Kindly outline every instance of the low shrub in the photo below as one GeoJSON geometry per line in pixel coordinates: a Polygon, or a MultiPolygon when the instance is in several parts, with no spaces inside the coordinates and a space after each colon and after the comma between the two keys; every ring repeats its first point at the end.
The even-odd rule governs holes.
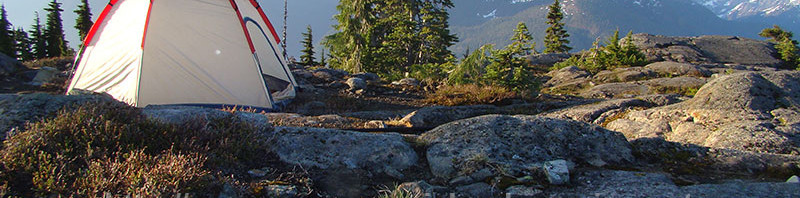
{"type": "Polygon", "coordinates": [[[464,85],[448,85],[440,87],[435,93],[426,96],[425,102],[432,104],[450,106],[486,104],[496,104],[510,99],[519,98],[521,97],[515,92],[503,87],[493,86],[480,86],[473,84],[466,84],[464,85]]]}
{"type": "Polygon", "coordinates": [[[219,188],[221,181],[219,175],[244,175],[249,168],[262,167],[268,158],[268,138],[253,127],[232,116],[218,120],[190,122],[181,126],[169,125],[147,119],[138,109],[118,103],[105,102],[84,105],[73,111],[61,111],[57,117],[33,124],[25,131],[14,135],[4,142],[4,148],[0,153],[0,177],[10,182],[1,191],[9,195],[30,196],[100,196],[102,192],[141,195],[148,197],[171,196],[176,192],[203,194],[219,188]]]}
{"type": "Polygon", "coordinates": [[[72,68],[69,67],[74,63],[75,59],[74,57],[70,56],[64,56],[66,57],[44,58],[36,60],[23,62],[24,65],[29,68],[33,69],[37,69],[43,67],[52,67],[57,69],[61,71],[65,71],[72,68]]]}
{"type": "Polygon", "coordinates": [[[649,63],[640,49],[633,44],[632,36],[632,32],[629,32],[625,39],[621,42],[618,29],[613,35],[607,38],[603,45],[601,45],[597,42],[594,43],[592,48],[588,51],[582,51],[577,55],[554,65],[550,70],[556,70],[571,66],[575,66],[595,74],[603,70],[610,70],[615,68],[619,68],[637,66],[643,66],[649,63]]]}

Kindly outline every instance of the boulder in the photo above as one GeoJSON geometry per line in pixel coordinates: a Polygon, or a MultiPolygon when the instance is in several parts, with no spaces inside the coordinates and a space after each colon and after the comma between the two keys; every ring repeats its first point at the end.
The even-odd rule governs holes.
{"type": "Polygon", "coordinates": [[[234,113],[232,113],[218,109],[189,106],[167,105],[150,105],[142,109],[142,114],[151,119],[170,124],[180,125],[188,122],[197,121],[210,122],[210,121],[222,119],[233,116],[244,122],[248,123],[255,127],[259,130],[264,131],[270,130],[272,126],[266,116],[262,114],[238,111],[234,113]]]}
{"type": "Polygon", "coordinates": [[[400,134],[392,133],[374,134],[328,129],[310,128],[276,127],[275,132],[276,137],[272,148],[282,161],[289,164],[298,165],[308,168],[317,168],[325,170],[352,169],[369,171],[375,173],[382,173],[397,178],[403,178],[402,171],[416,165],[418,160],[416,153],[400,134]]]}
{"type": "Polygon", "coordinates": [[[73,96],[40,94],[27,94],[23,95],[11,94],[0,94],[0,139],[4,139],[9,132],[24,130],[18,127],[23,127],[27,123],[37,122],[44,119],[54,117],[61,109],[76,109],[79,105],[94,102],[117,102],[108,95],[85,95],[73,96]]]}
{"type": "Polygon", "coordinates": [[[311,73],[313,77],[313,78],[309,80],[314,83],[328,83],[336,81],[338,81],[345,78],[349,73],[343,70],[334,69],[323,68],[319,69],[312,70],[311,73]]]}
{"type": "Polygon", "coordinates": [[[337,80],[332,74],[327,71],[323,71],[325,70],[321,71],[313,71],[313,77],[316,79],[320,79],[316,82],[329,82],[337,80]]]}
{"type": "Polygon", "coordinates": [[[708,69],[694,65],[686,63],[682,63],[667,61],[662,62],[657,62],[649,64],[644,67],[657,73],[661,76],[670,76],[674,77],[681,76],[704,77],[708,77],[712,74],[708,69]]]}
{"type": "Polygon", "coordinates": [[[607,70],[601,71],[594,76],[593,79],[596,82],[608,83],[619,82],[626,82],[643,80],[651,78],[656,77],[656,73],[649,69],[641,67],[628,67],[626,68],[617,68],[611,71],[607,70]]]}
{"type": "Polygon", "coordinates": [[[400,80],[390,83],[393,85],[404,86],[406,86],[416,87],[420,86],[420,81],[414,78],[405,78],[400,80]]]}
{"type": "Polygon", "coordinates": [[[569,66],[558,70],[551,71],[546,75],[551,77],[542,87],[551,87],[570,82],[573,82],[577,80],[584,79],[591,76],[591,74],[577,67],[573,66],[569,66]]]}
{"type": "Polygon", "coordinates": [[[31,85],[40,86],[53,80],[56,76],[59,71],[57,69],[50,67],[43,67],[41,68],[40,68],[35,76],[30,83],[31,85]]]}
{"type": "Polygon", "coordinates": [[[365,89],[367,88],[367,84],[365,80],[361,78],[356,77],[352,77],[352,78],[347,79],[346,83],[349,87],[349,90],[354,90],[352,91],[365,89]]]}
{"type": "Polygon", "coordinates": [[[608,99],[615,98],[630,98],[641,95],[647,95],[649,92],[649,88],[645,85],[638,84],[634,83],[610,83],[598,85],[594,87],[579,94],[581,96],[589,98],[604,98],[608,99]]]}
{"type": "Polygon", "coordinates": [[[366,121],[354,118],[345,117],[337,115],[304,116],[301,116],[297,114],[273,113],[267,113],[266,115],[272,123],[276,123],[276,125],[291,127],[307,127],[330,128],[356,128],[363,127],[366,121]]]}
{"type": "Polygon", "coordinates": [[[286,185],[268,185],[263,188],[263,190],[267,197],[280,198],[291,198],[298,197],[299,194],[296,186],[286,185]]]}
{"type": "Polygon", "coordinates": [[[432,195],[438,195],[448,190],[445,188],[440,186],[436,186],[432,185],[425,181],[418,181],[414,182],[408,182],[400,184],[393,192],[393,194],[402,194],[400,193],[415,195],[419,195],[424,197],[425,195],[434,197],[436,197],[432,195]]]}
{"type": "MultiPolygon", "coordinates": [[[[292,70],[293,77],[295,77],[295,81],[302,87],[304,85],[308,85],[312,84],[313,78],[315,77],[313,73],[304,69],[296,69],[292,70]]],[[[313,86],[309,87],[313,89],[313,86]]],[[[302,89],[300,90],[304,90],[306,89],[302,89]]]]}
{"type": "Polygon", "coordinates": [[[534,198],[538,197],[542,195],[543,191],[532,187],[522,186],[523,185],[520,185],[516,186],[512,186],[506,189],[506,197],[509,198],[534,198]]]}
{"type": "Polygon", "coordinates": [[[692,99],[677,104],[629,113],[622,118],[608,124],[609,129],[621,132],[630,140],[648,137],[660,137],[672,141],[693,144],[715,148],[725,148],[746,151],[800,155],[800,120],[795,117],[800,114],[800,71],[782,71],[780,72],[750,72],[721,76],[704,85],[692,99]]]}
{"type": "Polygon", "coordinates": [[[732,63],[746,65],[754,65],[779,66],[784,62],[773,56],[777,51],[773,44],[765,41],[757,40],[734,36],[720,36],[709,35],[697,37],[692,39],[693,44],[701,51],[705,57],[716,63],[732,63]]]}
{"type": "Polygon", "coordinates": [[[536,54],[528,56],[527,59],[530,63],[531,65],[540,66],[550,67],[557,63],[558,63],[570,58],[570,54],[560,53],[549,53],[547,54],[536,54]]]}
{"type": "Polygon", "coordinates": [[[719,184],[704,184],[681,187],[681,194],[690,195],[693,197],[717,197],[721,198],[728,197],[750,197],[754,198],[763,197],[800,197],[800,185],[781,182],[771,183],[773,182],[747,182],[739,180],[734,180],[719,184]]]}
{"type": "Polygon", "coordinates": [[[642,138],[631,141],[634,155],[642,162],[654,165],[659,166],[666,170],[676,170],[689,171],[697,173],[710,172],[714,172],[714,175],[720,176],[726,174],[740,176],[744,174],[761,175],[765,174],[773,175],[773,177],[787,177],[791,175],[800,173],[800,156],[794,155],[773,154],[744,151],[720,148],[712,148],[686,143],[669,142],[661,138],[642,138]]]}
{"type": "Polygon", "coordinates": [[[642,50],[650,61],[670,61],[686,63],[711,63],[724,64],[728,63],[746,65],[757,65],[773,67],[778,67],[784,63],[774,56],[777,52],[773,44],[763,41],[732,36],[711,36],[689,37],[678,37],[662,36],[646,34],[635,34],[633,37],[633,43],[642,50]]]}
{"type": "Polygon", "coordinates": [[[449,179],[469,175],[490,165],[494,167],[503,167],[506,174],[513,176],[531,175],[527,171],[532,168],[540,167],[542,162],[559,159],[564,159],[579,163],[587,163],[591,161],[602,161],[609,164],[623,164],[633,160],[630,145],[621,134],[606,130],[598,126],[576,121],[530,116],[487,115],[468,119],[456,121],[438,127],[423,134],[420,139],[429,144],[427,151],[427,158],[432,174],[438,178],[449,179]]]}
{"type": "Polygon", "coordinates": [[[542,90],[543,93],[554,94],[563,94],[574,95],[595,85],[590,79],[586,78],[580,78],[575,80],[559,84],[552,84],[552,87],[544,87],[542,90]]]}
{"type": "Polygon", "coordinates": [[[662,197],[666,198],[673,197],[795,197],[800,196],[800,185],[786,183],[782,182],[776,183],[765,182],[759,183],[736,180],[718,184],[708,184],[684,186],[680,187],[671,181],[669,176],[659,173],[601,170],[581,173],[577,178],[576,186],[564,187],[560,187],[549,190],[546,197],[662,197]]]}
{"type": "Polygon", "coordinates": [[[492,186],[486,183],[480,182],[469,185],[457,187],[456,190],[460,195],[467,197],[494,197],[494,195],[496,195],[498,191],[492,186]]]}
{"type": "Polygon", "coordinates": [[[555,160],[549,161],[544,163],[543,168],[548,181],[554,185],[561,185],[569,183],[569,166],[567,165],[567,161],[563,160],[555,160]]]}
{"type": "Polygon", "coordinates": [[[680,192],[680,188],[673,183],[668,175],[653,173],[603,170],[599,171],[594,171],[582,172],[575,175],[575,186],[551,188],[546,191],[547,197],[661,197],[665,198],[672,197],[684,197],[680,192]]]}
{"type": "Polygon", "coordinates": [[[571,107],[569,107],[552,112],[545,113],[541,116],[562,119],[569,119],[584,122],[597,124],[601,124],[605,122],[605,117],[600,118],[604,114],[613,110],[621,110],[626,111],[637,107],[648,108],[654,106],[653,104],[640,99],[615,99],[592,104],[582,105],[571,107]]]}
{"type": "Polygon", "coordinates": [[[5,77],[10,76],[15,73],[24,68],[24,65],[15,59],[10,57],[5,54],[0,53],[0,77],[5,77]]]}
{"type": "Polygon", "coordinates": [[[639,99],[649,103],[656,107],[669,105],[684,101],[690,98],[676,94],[652,94],[654,95],[650,95],[640,96],[636,98],[639,99]]]}
{"type": "Polygon", "coordinates": [[[697,92],[699,88],[706,84],[707,81],[704,79],[694,77],[690,77],[682,76],[683,77],[667,78],[661,78],[653,79],[643,82],[644,85],[648,86],[650,93],[661,94],[678,94],[682,95],[691,96],[697,92]]]}
{"type": "Polygon", "coordinates": [[[374,82],[378,82],[382,80],[381,79],[380,76],[374,73],[360,73],[352,75],[354,77],[360,78],[366,81],[370,82],[370,81],[374,82]]]}
{"type": "Polygon", "coordinates": [[[411,127],[434,127],[453,121],[482,115],[502,113],[501,109],[495,106],[489,105],[474,105],[470,106],[455,106],[451,107],[447,106],[441,106],[425,107],[409,114],[402,118],[401,122],[405,123],[411,127]]]}

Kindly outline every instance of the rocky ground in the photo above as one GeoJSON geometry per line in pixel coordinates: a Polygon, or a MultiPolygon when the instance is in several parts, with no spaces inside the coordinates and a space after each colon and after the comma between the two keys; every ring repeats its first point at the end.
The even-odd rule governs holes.
{"type": "MultiPolygon", "coordinates": [[[[294,70],[300,86],[298,97],[283,113],[270,113],[239,111],[232,114],[249,122],[274,139],[272,151],[281,163],[303,169],[314,185],[304,186],[274,184],[267,188],[279,197],[307,196],[314,197],[373,197],[383,193],[399,193],[448,197],[452,194],[458,197],[800,197],[800,72],[783,70],[772,45],[765,42],[735,37],[711,36],[685,38],[636,34],[633,39],[653,63],[643,67],[624,68],[592,74],[573,66],[545,74],[542,94],[534,102],[518,101],[500,105],[436,106],[424,102],[425,95],[436,88],[412,79],[383,83],[375,74],[352,74],[332,69],[294,70]],[[406,130],[394,127],[411,127],[415,130],[406,130]]],[[[0,94],[0,130],[9,135],[24,129],[26,123],[52,117],[59,109],[98,100],[113,100],[103,96],[60,96],[45,94],[0,94]]],[[[199,118],[209,119],[229,115],[232,111],[186,107],[148,107],[141,110],[152,119],[178,124],[199,118]]],[[[531,62],[544,67],[568,56],[561,55],[537,55],[530,58],[531,62]]],[[[250,170],[254,178],[265,177],[262,170],[250,170]]],[[[236,190],[224,190],[223,196],[236,196],[236,190]]]]}

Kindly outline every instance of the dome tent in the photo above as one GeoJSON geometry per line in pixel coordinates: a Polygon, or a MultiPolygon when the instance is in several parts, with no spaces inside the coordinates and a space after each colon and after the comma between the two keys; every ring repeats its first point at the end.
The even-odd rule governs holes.
{"type": "Polygon", "coordinates": [[[83,91],[106,93],[119,100],[138,107],[150,105],[185,104],[194,105],[235,105],[274,109],[295,96],[295,81],[278,50],[279,39],[273,27],[256,0],[111,0],[99,17],[85,39],[82,53],[76,57],[75,73],[67,90],[68,94],[83,91]]]}

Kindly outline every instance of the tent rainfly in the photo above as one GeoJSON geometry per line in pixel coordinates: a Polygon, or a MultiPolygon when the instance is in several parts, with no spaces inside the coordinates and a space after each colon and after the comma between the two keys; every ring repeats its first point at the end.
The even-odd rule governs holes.
{"type": "Polygon", "coordinates": [[[257,2],[253,0],[111,0],[97,20],[85,39],[82,52],[76,59],[77,68],[67,91],[68,94],[83,92],[107,93],[116,99],[134,106],[181,104],[186,105],[235,105],[271,109],[276,109],[295,96],[295,81],[280,54],[278,47],[279,39],[272,25],[257,2]]]}

